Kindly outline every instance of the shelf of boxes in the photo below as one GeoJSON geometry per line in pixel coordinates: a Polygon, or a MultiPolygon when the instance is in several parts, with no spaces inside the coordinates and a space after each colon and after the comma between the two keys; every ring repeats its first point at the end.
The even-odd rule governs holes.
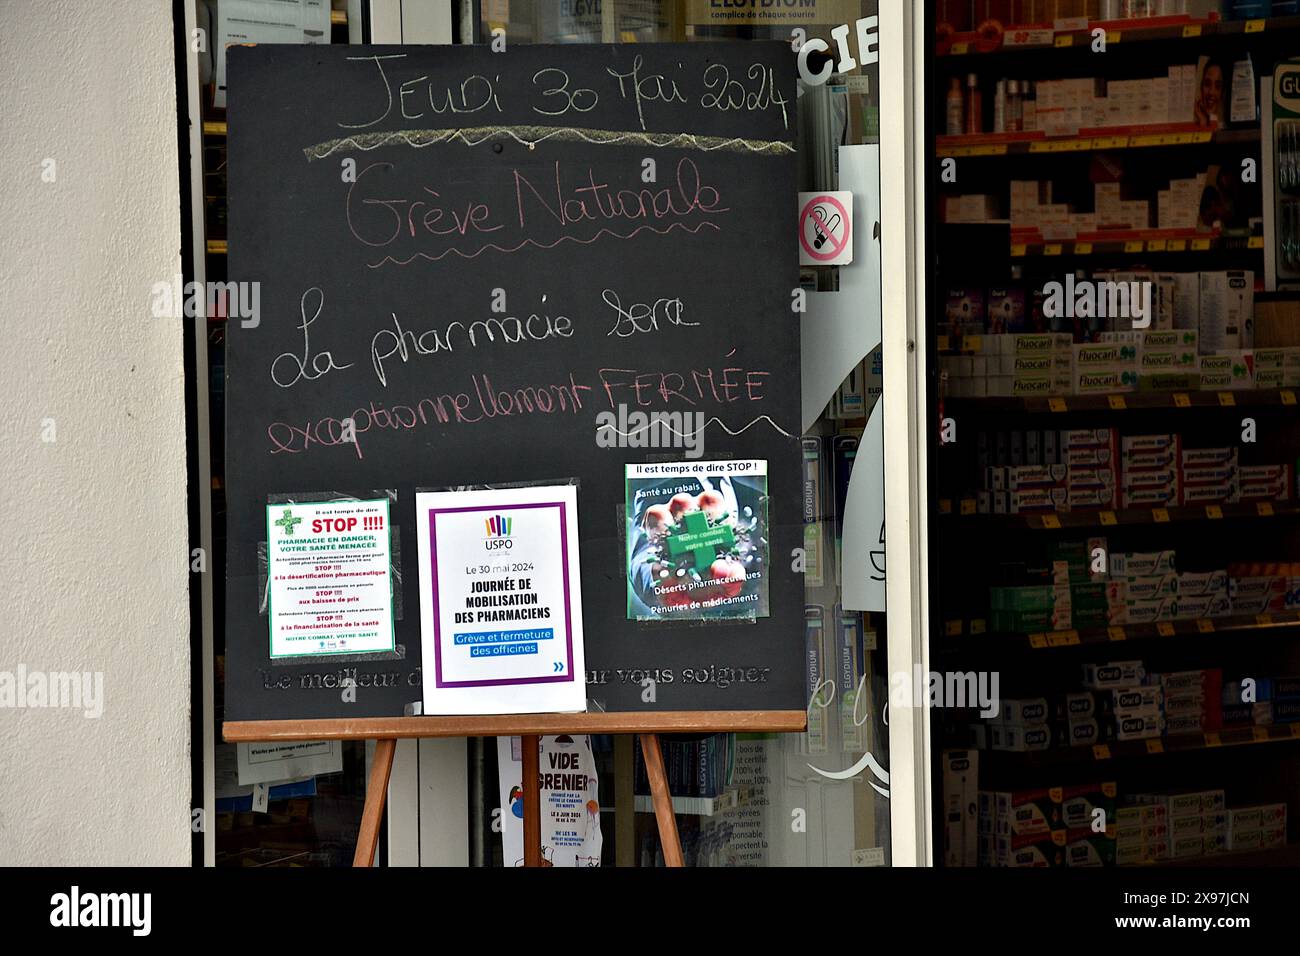
{"type": "Polygon", "coordinates": [[[1005,768],[1052,767],[1076,764],[1090,764],[1112,760],[1145,757],[1166,753],[1183,753],[1228,747],[1249,746],[1300,741],[1300,722],[1235,728],[1210,732],[1183,734],[1104,743],[1087,746],[1062,747],[1036,751],[981,750],[980,757],[995,773],[1005,768]]]}
{"type": "Polygon", "coordinates": [[[1250,518],[1287,518],[1300,516],[1300,504],[1265,501],[1240,504],[1213,504],[1198,506],[1061,511],[1012,514],[980,513],[977,498],[968,497],[959,499],[939,499],[939,515],[973,522],[992,522],[1003,528],[1037,531],[1068,530],[1093,530],[1113,526],[1134,526],[1250,518]]]}
{"type": "Polygon", "coordinates": [[[1259,142],[1260,134],[1257,128],[1238,130],[1214,130],[1187,123],[1167,123],[1145,126],[1084,129],[1073,135],[1049,136],[1041,130],[1024,132],[967,134],[936,137],[936,153],[939,158],[954,157],[1025,155],[1048,155],[1074,152],[1192,145],[1209,143],[1234,144],[1259,142]]]}
{"type": "Polygon", "coordinates": [[[1049,24],[1011,26],[1000,34],[954,33],[939,40],[935,55],[942,57],[957,57],[970,55],[1011,54],[1024,51],[1055,49],[1079,49],[1091,51],[1093,41],[1092,30],[1100,27],[1105,30],[1107,45],[1186,39],[1197,40],[1207,37],[1247,34],[1300,27],[1300,17],[1293,16],[1244,20],[1196,19],[1186,15],[1165,17],[1108,21],[1063,21],[1059,27],[1049,24]]]}
{"type": "Polygon", "coordinates": [[[949,644],[946,650],[963,651],[978,648],[981,655],[998,648],[1012,651],[1045,650],[1082,646],[1110,645],[1119,642],[1139,642],[1221,634],[1239,635],[1300,626],[1300,609],[1267,613],[1213,618],[1180,619],[1139,624],[1020,634],[995,633],[988,631],[986,619],[954,619],[944,622],[945,636],[965,638],[960,644],[949,644]]]}
{"type": "Polygon", "coordinates": [[[965,410],[984,413],[1001,412],[1021,414],[1057,414],[1082,412],[1225,407],[1276,407],[1297,405],[1297,389],[1252,389],[1231,391],[1134,392],[1118,394],[1102,394],[1047,397],[1014,397],[964,398],[951,396],[945,397],[945,408],[948,414],[965,410]]]}

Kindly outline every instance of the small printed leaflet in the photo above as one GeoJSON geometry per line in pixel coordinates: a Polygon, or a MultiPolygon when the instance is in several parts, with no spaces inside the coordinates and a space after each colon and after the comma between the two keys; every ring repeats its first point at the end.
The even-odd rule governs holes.
{"type": "Polygon", "coordinates": [[[768,617],[768,562],[767,461],[755,460],[626,464],[627,618],[638,620],[699,620],[768,617]]]}
{"type": "Polygon", "coordinates": [[[472,491],[420,492],[416,494],[425,714],[502,714],[584,710],[586,705],[575,486],[561,485],[472,491]]]}
{"type": "Polygon", "coordinates": [[[391,572],[389,503],[388,499],[271,504],[266,507],[268,553],[270,650],[271,658],[386,652],[394,649],[393,604],[390,582],[391,572]]]}

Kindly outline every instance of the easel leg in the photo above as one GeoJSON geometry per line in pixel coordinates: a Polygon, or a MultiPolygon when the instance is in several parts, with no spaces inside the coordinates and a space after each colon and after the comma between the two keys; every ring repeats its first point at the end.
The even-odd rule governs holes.
{"type": "Polygon", "coordinates": [[[684,862],[663,760],[658,734],[640,734],[639,738],[644,758],[666,866],[671,867],[683,867],[684,862]]]}
{"type": "Polygon", "coordinates": [[[396,739],[392,738],[378,739],[368,781],[361,824],[354,856],[353,867],[373,867],[374,860],[391,771],[395,753],[396,739]]]}
{"type": "Polygon", "coordinates": [[[542,863],[540,812],[540,784],[539,761],[540,739],[537,735],[529,736],[525,735],[520,738],[522,765],[524,866],[529,867],[540,867],[542,863]]]}

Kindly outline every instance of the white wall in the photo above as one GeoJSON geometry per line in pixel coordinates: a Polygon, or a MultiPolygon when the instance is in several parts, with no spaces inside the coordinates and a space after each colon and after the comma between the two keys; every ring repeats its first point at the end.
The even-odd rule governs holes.
{"type": "Polygon", "coordinates": [[[181,321],[150,315],[150,287],[180,271],[180,233],[171,4],[163,0],[0,0],[0,864],[189,864],[189,654],[183,346],[181,321]],[[4,708],[4,673],[28,670],[103,672],[104,713],[98,720],[73,710],[4,708]],[[44,160],[56,161],[56,182],[42,182],[44,160]]]}

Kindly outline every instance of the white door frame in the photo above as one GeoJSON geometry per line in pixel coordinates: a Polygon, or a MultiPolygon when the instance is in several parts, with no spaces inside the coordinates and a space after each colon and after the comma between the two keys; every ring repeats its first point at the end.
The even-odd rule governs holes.
{"type": "MultiPolygon", "coordinates": [[[[924,322],[925,308],[925,216],[924,67],[926,51],[923,10],[918,5],[898,0],[882,0],[879,12],[879,45],[881,160],[882,326],[886,539],[887,656],[889,675],[906,674],[909,690],[914,666],[928,674],[927,434],[929,428],[926,383],[924,322]]],[[[891,851],[894,866],[927,866],[933,864],[929,712],[925,707],[889,707],[891,851]]]]}

